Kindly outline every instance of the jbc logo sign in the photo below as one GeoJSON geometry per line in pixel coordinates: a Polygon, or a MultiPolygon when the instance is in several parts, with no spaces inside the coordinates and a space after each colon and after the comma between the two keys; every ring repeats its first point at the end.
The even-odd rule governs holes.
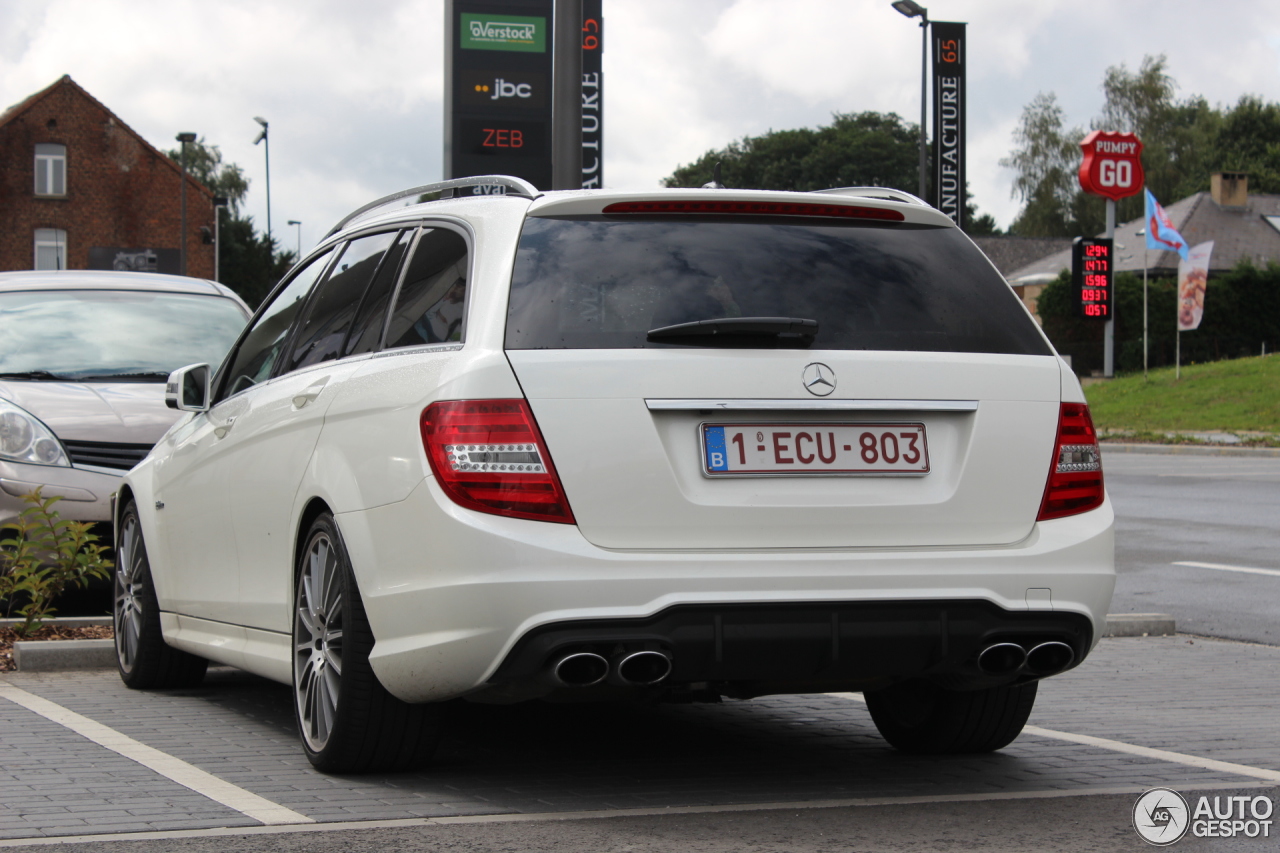
{"type": "Polygon", "coordinates": [[[546,104],[545,81],[543,75],[527,72],[466,70],[459,75],[457,94],[460,103],[470,107],[476,107],[529,110],[542,108],[546,104]]]}

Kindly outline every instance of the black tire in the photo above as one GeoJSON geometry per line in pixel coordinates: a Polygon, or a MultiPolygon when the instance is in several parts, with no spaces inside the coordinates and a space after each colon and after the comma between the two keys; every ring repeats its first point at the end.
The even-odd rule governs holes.
{"type": "Polygon", "coordinates": [[[431,760],[440,738],[443,710],[440,705],[410,705],[391,695],[378,681],[369,662],[374,639],[343,542],[332,515],[326,513],[317,518],[309,530],[298,566],[293,625],[293,678],[295,715],[306,755],[315,768],[334,773],[403,771],[431,760]]]}
{"type": "Polygon", "coordinates": [[[925,681],[909,681],[881,690],[864,694],[868,709],[879,732],[890,744],[900,751],[917,754],[983,753],[1000,749],[1012,742],[1021,732],[1033,707],[1037,691],[1037,682],[971,691],[948,690],[925,681]]]}
{"type": "Polygon", "coordinates": [[[121,516],[120,535],[116,553],[116,566],[113,576],[113,615],[114,637],[118,669],[125,686],[135,689],[195,687],[204,679],[208,664],[207,659],[167,646],[162,635],[158,603],[152,579],[142,530],[135,503],[129,502],[121,516]]]}

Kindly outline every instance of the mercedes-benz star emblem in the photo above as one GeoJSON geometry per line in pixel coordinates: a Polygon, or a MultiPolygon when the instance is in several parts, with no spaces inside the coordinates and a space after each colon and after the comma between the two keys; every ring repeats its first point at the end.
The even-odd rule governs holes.
{"type": "Polygon", "coordinates": [[[815,362],[807,365],[803,370],[802,379],[805,389],[817,396],[827,396],[834,392],[836,385],[836,378],[833,370],[827,364],[815,362]]]}

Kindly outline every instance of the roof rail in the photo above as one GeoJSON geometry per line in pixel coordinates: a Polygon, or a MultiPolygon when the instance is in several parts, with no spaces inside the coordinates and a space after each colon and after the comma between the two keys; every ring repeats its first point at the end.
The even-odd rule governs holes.
{"type": "Polygon", "coordinates": [[[541,191],[528,182],[515,177],[496,175],[484,176],[472,176],[441,181],[404,190],[385,196],[363,206],[342,219],[325,235],[326,239],[340,231],[351,222],[374,210],[391,204],[405,198],[436,192],[441,193],[441,198],[453,198],[453,190],[458,188],[480,186],[500,186],[504,188],[502,194],[534,199],[541,195],[541,191]]]}
{"type": "Polygon", "coordinates": [[[811,191],[816,193],[831,194],[867,198],[881,198],[893,201],[898,201],[926,206],[931,206],[922,199],[904,191],[883,187],[844,187],[811,191]]]}

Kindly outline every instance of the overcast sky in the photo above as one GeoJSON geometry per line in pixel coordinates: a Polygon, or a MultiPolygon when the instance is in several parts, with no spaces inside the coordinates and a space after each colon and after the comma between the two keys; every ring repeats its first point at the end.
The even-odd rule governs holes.
{"type": "MultiPolygon", "coordinates": [[[[68,74],[155,146],[168,149],[179,131],[195,131],[244,168],[252,183],[246,210],[265,228],[264,160],[253,115],[265,116],[271,123],[272,221],[281,244],[293,249],[297,231],[284,223],[300,219],[304,251],[348,211],[380,195],[441,178],[443,0],[0,0],[0,107],[13,104],[68,74]]],[[[612,188],[652,189],[677,167],[745,135],[828,123],[833,112],[886,111],[919,120],[920,31],[885,0],[605,0],[605,184],[612,188]]],[[[1008,153],[1022,107],[1040,91],[1056,92],[1071,124],[1087,125],[1102,107],[1100,83],[1108,65],[1138,67],[1144,55],[1165,53],[1182,95],[1201,94],[1215,105],[1233,103],[1245,93],[1280,102],[1280,4],[1272,0],[931,0],[930,19],[969,23],[969,177],[975,202],[1005,227],[1017,213],[1009,172],[996,162],[1008,153]]]]}

